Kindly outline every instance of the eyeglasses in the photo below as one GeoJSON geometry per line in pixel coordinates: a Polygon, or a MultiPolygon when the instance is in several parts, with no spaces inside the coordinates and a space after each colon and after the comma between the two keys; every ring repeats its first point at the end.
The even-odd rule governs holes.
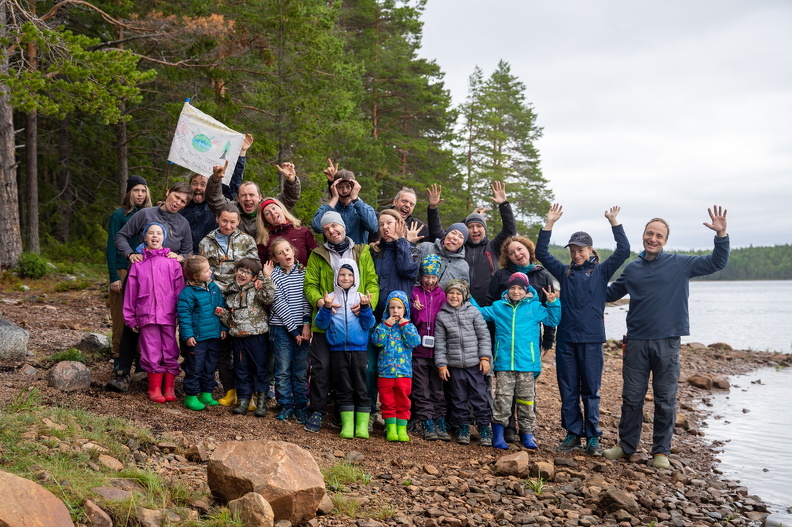
{"type": "Polygon", "coordinates": [[[253,276],[253,273],[250,271],[246,269],[241,268],[237,268],[235,271],[236,273],[248,276],[253,276]]]}

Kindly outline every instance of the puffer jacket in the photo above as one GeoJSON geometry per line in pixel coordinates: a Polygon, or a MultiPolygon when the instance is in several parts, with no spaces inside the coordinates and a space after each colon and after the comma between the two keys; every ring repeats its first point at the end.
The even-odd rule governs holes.
{"type": "Polygon", "coordinates": [[[435,365],[439,367],[468,368],[479,365],[480,358],[492,359],[490,334],[485,321],[478,309],[467,300],[458,309],[446,304],[437,315],[435,338],[435,365]]]}
{"type": "Polygon", "coordinates": [[[220,332],[228,330],[214,313],[217,307],[226,307],[221,290],[215,283],[211,281],[207,283],[188,283],[179,295],[178,304],[179,332],[181,340],[185,341],[190,338],[194,338],[198,342],[221,337],[220,332]]]}
{"type": "Polygon", "coordinates": [[[390,292],[397,290],[409,292],[412,288],[418,276],[419,264],[417,248],[413,247],[404,237],[391,242],[386,242],[381,240],[375,244],[371,244],[371,253],[377,274],[380,293],[379,301],[374,310],[375,319],[381,317],[385,305],[384,300],[390,292]]]}
{"type": "Polygon", "coordinates": [[[151,324],[176,326],[177,320],[177,307],[178,295],[185,285],[181,266],[178,261],[167,257],[171,250],[166,248],[151,250],[144,250],[143,255],[143,261],[131,264],[124,293],[123,313],[125,324],[131,328],[136,328],[151,324]]]}
{"type": "Polygon", "coordinates": [[[321,329],[325,330],[326,338],[331,351],[366,351],[369,337],[369,331],[376,323],[370,304],[360,309],[358,317],[352,312],[351,307],[359,303],[361,295],[357,288],[360,279],[357,266],[353,260],[348,258],[342,258],[339,263],[339,267],[334,272],[336,286],[333,296],[333,303],[340,306],[334,315],[332,309],[325,306],[318,311],[315,323],[321,329]],[[337,284],[338,273],[341,265],[348,265],[353,268],[354,284],[349,289],[345,290],[337,284]]]}
{"type": "Polygon", "coordinates": [[[465,249],[464,244],[459,252],[453,253],[446,250],[443,245],[443,239],[439,239],[431,242],[420,243],[417,247],[419,251],[419,262],[423,260],[428,254],[436,254],[440,256],[441,260],[441,268],[439,278],[439,285],[443,290],[450,280],[457,278],[464,279],[469,285],[470,281],[469,265],[465,259],[465,249]]]}
{"type": "Polygon", "coordinates": [[[557,299],[545,307],[541,303],[535,289],[529,286],[528,296],[516,304],[512,304],[508,298],[508,292],[504,292],[500,300],[490,306],[480,308],[484,319],[495,323],[495,343],[493,371],[537,372],[541,371],[540,331],[539,324],[557,326],[561,318],[561,301],[557,299]]]}
{"type": "Polygon", "coordinates": [[[216,237],[220,229],[216,229],[211,232],[200,242],[199,247],[200,254],[206,257],[209,261],[210,267],[214,270],[213,279],[223,292],[235,282],[235,266],[238,261],[244,258],[250,258],[258,260],[258,252],[255,241],[252,237],[237,229],[230,235],[227,250],[223,250],[218,242],[216,237]]]}
{"type": "Polygon", "coordinates": [[[389,317],[387,310],[383,315],[383,320],[376,327],[371,336],[372,343],[384,349],[379,353],[378,370],[378,377],[393,378],[412,377],[412,350],[421,342],[416,326],[409,321],[410,311],[409,301],[405,292],[401,291],[393,291],[387,298],[386,307],[390,302],[392,298],[398,298],[405,304],[405,320],[392,326],[388,325],[385,321],[389,317]]]}
{"type": "Polygon", "coordinates": [[[229,333],[233,336],[240,337],[265,334],[269,329],[267,307],[274,301],[275,293],[275,286],[272,278],[263,278],[261,289],[256,290],[253,280],[241,287],[234,282],[224,293],[227,309],[222,311],[221,320],[229,329],[229,333]]]}

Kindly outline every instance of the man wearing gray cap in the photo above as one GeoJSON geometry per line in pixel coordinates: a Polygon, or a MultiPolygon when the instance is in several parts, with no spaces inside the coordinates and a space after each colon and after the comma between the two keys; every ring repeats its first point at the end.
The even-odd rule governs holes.
{"type": "MultiPolygon", "coordinates": [[[[497,271],[501,245],[509,237],[517,234],[516,223],[512,209],[507,199],[504,183],[495,181],[491,185],[493,196],[492,201],[498,205],[503,227],[494,239],[488,239],[486,220],[480,212],[474,212],[467,216],[464,223],[468,230],[468,237],[465,243],[465,259],[468,263],[470,276],[471,296],[482,306],[486,306],[488,290],[492,276],[497,271]]],[[[443,201],[440,197],[441,186],[433,185],[428,190],[429,198],[428,219],[430,238],[437,239],[443,239],[446,234],[442,227],[439,215],[438,205],[443,201]]]]}
{"type": "MultiPolygon", "coordinates": [[[[356,244],[346,233],[346,225],[340,213],[331,210],[324,213],[318,223],[325,238],[325,243],[312,250],[308,260],[304,282],[304,290],[306,298],[313,307],[312,320],[324,305],[324,297],[327,292],[334,291],[334,271],[342,258],[351,258],[357,262],[360,280],[358,291],[363,294],[371,293],[371,305],[377,305],[379,290],[378,281],[373,260],[368,245],[364,243],[356,244]]],[[[331,380],[330,359],[330,349],[324,332],[312,322],[313,338],[311,343],[310,366],[309,404],[306,415],[303,419],[307,431],[316,433],[320,430],[323,418],[327,411],[327,403],[331,380]]],[[[358,313],[360,308],[359,304],[351,308],[354,313],[358,313]]]]}

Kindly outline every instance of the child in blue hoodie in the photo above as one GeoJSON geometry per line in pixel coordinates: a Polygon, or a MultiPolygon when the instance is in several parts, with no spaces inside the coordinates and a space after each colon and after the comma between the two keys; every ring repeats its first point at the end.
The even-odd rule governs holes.
{"type": "Polygon", "coordinates": [[[331,368],[342,425],[340,437],[347,439],[356,437],[365,439],[369,437],[368,429],[371,406],[366,383],[367,355],[367,347],[369,331],[376,322],[372,312],[371,301],[372,295],[359,293],[357,289],[360,282],[357,264],[352,258],[341,258],[334,270],[335,293],[325,292],[324,304],[315,317],[316,326],[324,330],[331,353],[331,368]],[[351,307],[360,304],[360,309],[357,315],[352,311],[351,307]]]}
{"type": "Polygon", "coordinates": [[[421,340],[416,326],[409,321],[410,311],[409,300],[405,292],[397,290],[390,293],[386,302],[386,309],[382,316],[383,320],[376,327],[370,338],[375,345],[383,348],[379,355],[378,368],[378,386],[381,412],[385,422],[387,440],[406,442],[410,440],[407,431],[407,425],[410,418],[410,397],[412,385],[412,349],[419,345],[421,340]]]}
{"type": "Polygon", "coordinates": [[[540,325],[557,326],[561,318],[561,304],[552,290],[544,290],[547,307],[543,306],[535,289],[530,286],[527,275],[517,271],[510,278],[501,299],[486,307],[480,309],[484,319],[495,323],[495,348],[493,353],[496,388],[492,425],[492,446],[501,449],[509,449],[504,439],[504,430],[511,413],[513,399],[517,399],[517,412],[521,444],[532,451],[538,448],[534,440],[533,433],[535,421],[534,403],[535,397],[535,379],[541,371],[540,325]]]}

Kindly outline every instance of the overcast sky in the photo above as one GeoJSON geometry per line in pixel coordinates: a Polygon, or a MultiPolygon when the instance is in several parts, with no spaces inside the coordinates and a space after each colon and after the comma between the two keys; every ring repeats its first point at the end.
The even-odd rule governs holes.
{"type": "Polygon", "coordinates": [[[467,95],[467,79],[477,64],[488,77],[502,58],[525,85],[527,100],[533,104],[545,136],[539,142],[542,170],[558,203],[564,206],[564,217],[555,225],[553,243],[564,245],[572,231],[589,231],[597,247],[615,246],[603,212],[612,205],[622,206],[620,216],[634,250],[640,250],[642,226],[653,216],[664,217],[672,226],[667,249],[711,249],[713,233],[701,224],[709,219],[706,209],[714,204],[726,206],[732,247],[792,244],[792,2],[785,0],[666,0],[659,2],[632,0],[429,0],[425,11],[422,56],[435,59],[446,74],[445,81],[457,105],[467,95]]]}

